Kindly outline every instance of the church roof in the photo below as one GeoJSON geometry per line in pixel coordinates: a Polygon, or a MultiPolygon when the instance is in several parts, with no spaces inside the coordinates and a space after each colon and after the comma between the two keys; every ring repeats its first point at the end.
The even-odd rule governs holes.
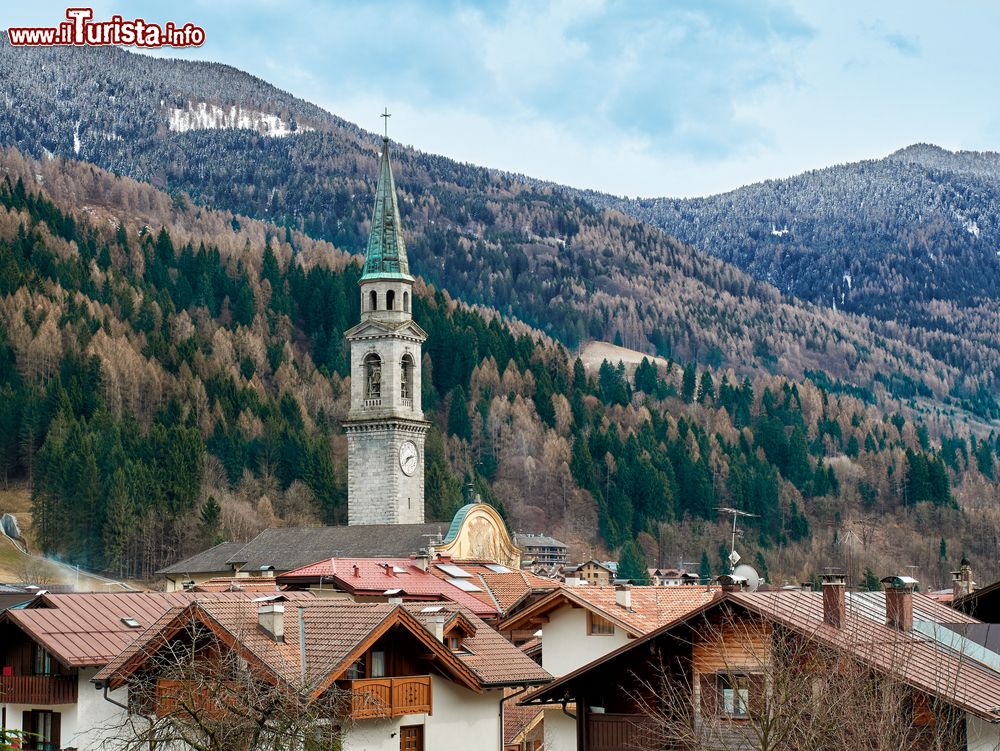
{"type": "Polygon", "coordinates": [[[424,523],[426,524],[366,525],[322,527],[286,527],[266,529],[229,558],[229,563],[240,565],[243,570],[252,571],[264,566],[272,566],[277,572],[288,571],[316,562],[322,558],[360,556],[370,557],[385,556],[407,556],[427,547],[444,528],[444,523],[424,523]]]}
{"type": "Polygon", "coordinates": [[[390,163],[388,139],[384,139],[374,206],[372,216],[370,236],[362,279],[369,278],[403,278],[410,279],[406,250],[402,232],[393,176],[390,163]]]}
{"type": "Polygon", "coordinates": [[[452,521],[448,531],[444,538],[443,543],[448,543],[454,540],[457,536],[467,515],[477,504],[471,503],[463,506],[457,511],[452,521]]]}

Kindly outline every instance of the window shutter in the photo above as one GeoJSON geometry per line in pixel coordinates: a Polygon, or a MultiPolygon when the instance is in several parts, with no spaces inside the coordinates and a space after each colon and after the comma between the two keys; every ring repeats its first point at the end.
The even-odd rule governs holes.
{"type": "Polygon", "coordinates": [[[703,718],[715,717],[719,713],[720,703],[720,698],[715,674],[701,674],[700,679],[701,707],[701,714],[703,718]]]}
{"type": "Polygon", "coordinates": [[[50,748],[55,749],[61,749],[61,714],[57,712],[53,712],[51,716],[51,743],[50,748]]]}
{"type": "Polygon", "coordinates": [[[766,686],[764,675],[760,674],[752,674],[748,676],[748,709],[751,717],[760,717],[764,714],[766,707],[766,686]]]}

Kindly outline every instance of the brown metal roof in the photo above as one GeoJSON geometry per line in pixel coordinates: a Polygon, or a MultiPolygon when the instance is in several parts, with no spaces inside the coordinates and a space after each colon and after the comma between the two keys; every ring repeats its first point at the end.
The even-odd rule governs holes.
{"type": "MultiPolygon", "coordinates": [[[[714,609],[731,604],[757,614],[825,644],[848,651],[867,664],[897,677],[913,687],[936,696],[957,707],[991,721],[997,720],[996,708],[1000,707],[1000,672],[975,659],[973,648],[966,650],[949,639],[938,640],[922,631],[900,631],[884,624],[884,593],[852,593],[848,598],[845,621],[839,629],[823,622],[822,593],[801,591],[726,593],[717,601],[624,646],[524,697],[526,702],[550,701],[593,668],[617,659],[622,655],[714,609]]],[[[914,620],[938,624],[964,624],[978,622],[919,594],[913,594],[914,620]]]]}

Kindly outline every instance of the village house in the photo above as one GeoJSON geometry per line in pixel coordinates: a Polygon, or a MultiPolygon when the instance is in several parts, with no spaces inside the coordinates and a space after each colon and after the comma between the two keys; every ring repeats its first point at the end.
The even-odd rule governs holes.
{"type": "MultiPolygon", "coordinates": [[[[128,701],[124,690],[105,695],[95,689],[91,681],[95,674],[172,607],[186,605],[195,599],[196,594],[182,593],[143,593],[42,594],[32,599],[26,607],[9,609],[0,613],[0,721],[5,729],[28,732],[34,738],[26,748],[55,749],[72,747],[84,751],[98,748],[102,742],[101,727],[121,711],[119,704],[128,701]]],[[[196,597],[218,601],[250,600],[246,593],[205,593],[196,597]]],[[[294,593],[296,599],[312,599],[308,593],[294,593]]]]}
{"type": "Polygon", "coordinates": [[[892,747],[994,749],[1000,741],[1000,657],[965,635],[978,622],[913,591],[915,581],[906,577],[886,577],[884,592],[846,593],[843,577],[827,576],[822,593],[801,590],[760,592],[728,591],[683,616],[567,674],[523,699],[527,705],[572,707],[575,729],[574,749],[596,751],[677,745],[694,748],[785,747],[867,748],[882,734],[892,747]]]}
{"type": "MultiPolygon", "coordinates": [[[[571,673],[587,663],[688,614],[713,601],[721,593],[717,587],[664,587],[619,585],[615,586],[564,586],[537,600],[500,624],[500,630],[516,643],[525,645],[533,652],[540,648],[542,667],[556,678],[571,673]],[[539,638],[537,648],[531,643],[539,638]]],[[[559,704],[544,708],[544,735],[546,751],[563,751],[576,748],[574,723],[559,704]]]]}
{"type": "Polygon", "coordinates": [[[695,585],[699,583],[700,577],[696,574],[685,569],[671,568],[648,568],[648,572],[650,583],[655,586],[676,586],[695,585]]]}
{"type": "MultiPolygon", "coordinates": [[[[452,603],[360,603],[338,598],[289,602],[280,594],[255,601],[231,602],[198,601],[173,610],[94,677],[97,684],[115,692],[135,681],[155,682],[154,702],[133,710],[147,714],[151,723],[164,721],[177,711],[180,686],[166,670],[163,654],[177,655],[176,645],[191,637],[191,624],[197,624],[205,642],[197,646],[194,663],[204,679],[210,681],[220,654],[230,649],[251,669],[254,681],[273,682],[317,701],[335,691],[345,696],[342,716],[335,718],[343,735],[341,748],[383,751],[465,748],[500,750],[503,746],[505,700],[514,700],[509,690],[541,685],[550,680],[550,675],[471,612],[452,603]]],[[[225,719],[228,705],[238,714],[243,708],[220,701],[206,707],[208,719],[225,719]]]]}
{"type": "Polygon", "coordinates": [[[548,535],[540,534],[518,533],[514,537],[514,542],[522,552],[522,566],[539,566],[549,568],[557,568],[566,564],[568,555],[568,545],[548,535]]]}
{"type": "Polygon", "coordinates": [[[566,574],[567,583],[577,579],[584,583],[596,586],[607,586],[613,584],[617,576],[617,562],[609,561],[598,561],[592,559],[578,566],[572,571],[566,574]]]}

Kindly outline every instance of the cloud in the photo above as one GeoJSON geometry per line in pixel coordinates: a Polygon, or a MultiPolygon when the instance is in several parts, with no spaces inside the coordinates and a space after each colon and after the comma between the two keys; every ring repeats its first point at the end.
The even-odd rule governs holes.
{"type": "Polygon", "coordinates": [[[865,25],[867,30],[879,39],[904,56],[917,57],[921,54],[921,45],[918,37],[901,33],[897,31],[888,30],[882,21],[878,21],[865,25]]]}

